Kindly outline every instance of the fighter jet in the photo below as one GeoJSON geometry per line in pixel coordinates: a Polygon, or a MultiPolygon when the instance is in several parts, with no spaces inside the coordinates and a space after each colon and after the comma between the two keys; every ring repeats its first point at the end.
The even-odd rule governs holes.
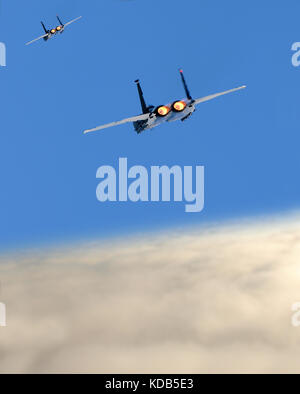
{"type": "Polygon", "coordinates": [[[182,69],[181,68],[180,73],[186,95],[185,99],[177,100],[170,104],[157,106],[157,107],[151,105],[147,106],[139,80],[135,80],[137,86],[143,114],[116,122],[115,122],[84,131],[84,134],[128,123],[133,123],[134,130],[139,134],[146,130],[152,129],[165,122],[171,122],[179,120],[184,121],[188,119],[195,111],[197,105],[224,95],[246,88],[246,86],[242,86],[237,88],[214,94],[198,99],[193,99],[188,88],[182,69]]]}
{"type": "Polygon", "coordinates": [[[27,43],[26,45],[29,45],[39,40],[44,39],[44,41],[47,41],[54,36],[58,34],[62,34],[64,31],[65,27],[66,27],[82,18],[82,16],[79,17],[65,24],[63,24],[61,20],[58,15],[57,17],[59,24],[59,26],[50,30],[46,29],[46,28],[43,22],[41,22],[43,28],[45,32],[45,34],[27,43]]]}

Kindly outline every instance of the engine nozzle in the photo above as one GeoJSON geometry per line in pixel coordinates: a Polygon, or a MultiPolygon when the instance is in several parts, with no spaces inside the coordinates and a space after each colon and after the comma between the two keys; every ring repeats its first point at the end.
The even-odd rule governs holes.
{"type": "Polygon", "coordinates": [[[172,108],[175,112],[181,112],[185,110],[187,106],[187,104],[183,101],[177,101],[173,103],[172,108]]]}
{"type": "Polygon", "coordinates": [[[171,112],[171,108],[167,106],[159,106],[156,110],[156,114],[161,117],[165,117],[166,116],[171,112]]]}

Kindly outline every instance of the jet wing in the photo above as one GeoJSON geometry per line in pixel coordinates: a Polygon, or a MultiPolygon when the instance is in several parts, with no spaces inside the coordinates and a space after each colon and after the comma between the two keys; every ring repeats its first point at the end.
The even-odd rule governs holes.
{"type": "Polygon", "coordinates": [[[77,18],[65,24],[64,23],[64,27],[65,27],[77,21],[83,17],[81,16],[77,18]]]}
{"type": "Polygon", "coordinates": [[[218,97],[235,92],[246,88],[246,86],[242,86],[240,87],[223,92],[219,93],[218,93],[201,98],[195,100],[195,104],[197,105],[204,102],[209,101],[218,97]]]}
{"type": "Polygon", "coordinates": [[[39,37],[25,44],[28,45],[29,45],[39,40],[47,37],[49,35],[47,34],[44,35],[39,37]]]}
{"type": "Polygon", "coordinates": [[[112,127],[120,125],[127,123],[132,123],[138,121],[146,120],[149,118],[149,114],[144,114],[142,115],[141,115],[125,119],[120,121],[114,122],[101,126],[97,127],[93,129],[85,130],[84,133],[85,134],[92,132],[101,130],[112,127]]]}

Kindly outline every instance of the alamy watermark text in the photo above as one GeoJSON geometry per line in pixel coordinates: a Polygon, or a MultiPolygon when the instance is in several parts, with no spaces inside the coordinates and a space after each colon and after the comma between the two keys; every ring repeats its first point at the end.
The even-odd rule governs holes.
{"type": "Polygon", "coordinates": [[[201,212],[204,207],[204,166],[198,166],[194,169],[190,166],[181,167],[177,165],[172,167],[164,166],[152,166],[149,173],[147,168],[143,166],[134,166],[128,169],[128,158],[120,158],[118,170],[111,166],[101,166],[97,171],[96,178],[101,180],[97,187],[96,194],[99,202],[127,202],[128,200],[132,202],[170,202],[172,198],[174,202],[186,202],[185,211],[189,213],[194,213],[201,212]],[[171,184],[173,184],[173,190],[171,194],[171,184]],[[130,179],[132,181],[129,185],[130,179]]]}
{"type": "Polygon", "coordinates": [[[6,327],[6,305],[4,303],[0,303],[0,327],[6,327]]]}
{"type": "Polygon", "coordinates": [[[5,67],[6,65],[6,47],[4,43],[0,42],[0,67],[5,67]]]}

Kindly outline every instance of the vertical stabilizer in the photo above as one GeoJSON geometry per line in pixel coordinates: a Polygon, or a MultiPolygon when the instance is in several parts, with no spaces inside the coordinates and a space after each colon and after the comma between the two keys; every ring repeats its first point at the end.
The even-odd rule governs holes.
{"type": "Polygon", "coordinates": [[[184,76],[183,71],[184,70],[180,69],[180,73],[181,77],[183,83],[187,98],[190,100],[192,100],[192,96],[191,95],[188,87],[184,76]]]}
{"type": "Polygon", "coordinates": [[[141,87],[140,82],[141,81],[137,80],[135,82],[137,85],[139,96],[140,100],[143,113],[144,114],[150,113],[149,112],[149,111],[144,98],[143,92],[141,87]]]}
{"type": "Polygon", "coordinates": [[[64,25],[61,20],[59,16],[57,14],[57,18],[61,26],[65,26],[64,25]]]}
{"type": "Polygon", "coordinates": [[[41,24],[46,34],[50,33],[49,32],[49,30],[47,30],[43,22],[41,22],[41,24]]]}

